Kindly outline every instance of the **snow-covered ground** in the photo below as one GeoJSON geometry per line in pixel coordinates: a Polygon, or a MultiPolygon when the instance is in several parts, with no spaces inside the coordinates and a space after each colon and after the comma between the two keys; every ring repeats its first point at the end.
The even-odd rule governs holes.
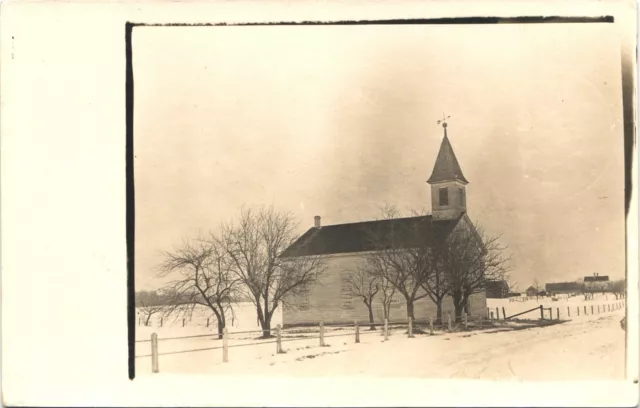
{"type": "MultiPolygon", "coordinates": [[[[276,345],[257,339],[260,333],[238,333],[229,335],[229,363],[222,363],[222,341],[210,335],[188,339],[159,341],[159,373],[201,373],[269,375],[323,376],[328,375],[405,376],[431,378],[460,378],[518,380],[545,380],[620,379],[624,377],[625,355],[625,332],[621,329],[619,321],[624,315],[624,307],[605,312],[605,305],[622,302],[602,297],[586,302],[579,298],[555,301],[544,299],[522,302],[511,302],[507,300],[489,300],[488,306],[492,308],[504,306],[509,315],[541,305],[554,308],[554,320],[557,307],[561,310],[561,319],[570,321],[552,326],[503,331],[491,330],[453,333],[439,332],[433,336],[421,335],[408,339],[403,328],[392,331],[389,340],[385,342],[379,332],[369,332],[362,327],[360,344],[355,344],[352,329],[327,328],[325,336],[326,347],[319,347],[318,334],[287,331],[283,338],[284,354],[276,354],[276,345]],[[570,309],[571,317],[566,316],[566,307],[574,308],[587,305],[587,316],[581,309],[579,317],[570,309]],[[591,314],[591,304],[601,307],[601,313],[591,314]],[[212,348],[216,349],[182,353],[181,351],[212,348]],[[295,336],[306,336],[301,340],[295,336]]],[[[211,334],[210,328],[166,325],[162,328],[144,327],[144,336],[138,336],[139,341],[147,339],[151,331],[157,332],[160,338],[190,335],[198,331],[211,334]]],[[[136,360],[136,375],[150,374],[151,358],[139,356],[136,360]]],[[[150,342],[136,343],[136,355],[141,356],[150,354],[150,342]]],[[[540,314],[535,312],[522,317],[536,319],[540,314]]],[[[231,332],[239,332],[242,325],[238,324],[231,332]]],[[[254,321],[249,329],[257,329],[254,321]]],[[[513,326],[506,323],[505,329],[513,326]]]]}

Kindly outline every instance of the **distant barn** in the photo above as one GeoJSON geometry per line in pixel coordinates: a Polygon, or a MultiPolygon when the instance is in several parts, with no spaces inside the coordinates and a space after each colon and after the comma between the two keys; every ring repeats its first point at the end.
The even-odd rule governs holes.
{"type": "Polygon", "coordinates": [[[602,282],[608,282],[609,280],[609,276],[606,275],[602,276],[597,275],[595,276],[586,276],[584,277],[584,281],[585,283],[602,282]]]}
{"type": "Polygon", "coordinates": [[[538,294],[538,290],[532,286],[531,286],[527,289],[526,290],[526,295],[529,297],[537,296],[538,294]]]}
{"type": "Polygon", "coordinates": [[[558,282],[556,283],[547,283],[545,286],[545,291],[551,295],[560,294],[572,294],[581,293],[584,289],[583,285],[579,282],[558,282]]]}
{"type": "Polygon", "coordinates": [[[505,298],[509,297],[509,286],[506,280],[499,280],[497,281],[488,281],[486,284],[486,298],[505,298]]]}

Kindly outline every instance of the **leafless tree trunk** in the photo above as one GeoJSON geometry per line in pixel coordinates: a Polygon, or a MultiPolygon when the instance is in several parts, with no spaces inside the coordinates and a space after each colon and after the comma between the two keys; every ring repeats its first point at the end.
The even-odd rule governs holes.
{"type": "Polygon", "coordinates": [[[390,320],[390,310],[396,290],[396,288],[389,281],[385,279],[380,280],[381,297],[382,297],[381,301],[383,309],[383,319],[390,320]]]}
{"type": "Polygon", "coordinates": [[[448,292],[454,303],[456,322],[460,320],[471,295],[486,290],[486,281],[505,280],[509,259],[502,254],[507,249],[499,244],[499,236],[488,236],[477,226],[471,230],[454,231],[447,238],[442,247],[438,248],[440,259],[447,273],[447,282],[448,292]]]}
{"type": "Polygon", "coordinates": [[[448,292],[447,279],[447,272],[445,266],[440,258],[440,255],[436,249],[434,252],[433,267],[429,274],[422,284],[422,285],[429,297],[434,303],[436,306],[436,324],[442,324],[442,304],[448,292]]]}
{"type": "MultiPolygon", "coordinates": [[[[263,337],[271,337],[271,320],[278,307],[288,301],[286,295],[298,295],[303,290],[316,282],[325,269],[323,258],[319,256],[283,257],[283,253],[297,238],[296,231],[297,227],[291,214],[276,212],[272,207],[255,210],[243,209],[237,222],[224,225],[219,235],[211,234],[211,241],[217,243],[231,259],[233,272],[241,282],[256,308],[258,319],[263,331],[263,337]]],[[[296,307],[296,305],[290,304],[287,306],[296,307]]]]}
{"type": "Polygon", "coordinates": [[[205,242],[201,239],[185,240],[181,247],[174,251],[164,253],[164,261],[160,267],[160,277],[170,276],[175,278],[166,285],[164,289],[169,299],[169,306],[166,312],[167,315],[176,314],[191,317],[194,309],[197,305],[205,307],[216,317],[219,338],[222,338],[222,332],[226,325],[226,317],[229,312],[233,313],[233,305],[237,300],[240,281],[233,273],[231,260],[221,247],[211,242],[205,242]]]}
{"type": "Polygon", "coordinates": [[[541,285],[538,279],[536,278],[534,278],[532,287],[536,290],[536,300],[539,300],[539,294],[541,290],[541,285]]]}
{"type": "Polygon", "coordinates": [[[373,301],[380,288],[380,277],[365,268],[358,268],[354,271],[349,271],[348,281],[350,285],[352,296],[357,297],[362,299],[368,310],[370,330],[375,330],[373,307],[373,301]]]}

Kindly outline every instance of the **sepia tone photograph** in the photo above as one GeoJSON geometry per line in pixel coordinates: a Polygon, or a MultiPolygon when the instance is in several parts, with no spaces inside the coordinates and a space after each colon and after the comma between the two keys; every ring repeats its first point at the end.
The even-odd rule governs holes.
{"type": "Polygon", "coordinates": [[[135,200],[135,377],[167,374],[196,374],[319,377],[344,376],[523,381],[624,380],[626,375],[625,168],[620,41],[607,21],[579,23],[501,24],[373,24],[217,26],[135,26],[131,42],[135,100],[133,115],[133,177],[135,200]]]}

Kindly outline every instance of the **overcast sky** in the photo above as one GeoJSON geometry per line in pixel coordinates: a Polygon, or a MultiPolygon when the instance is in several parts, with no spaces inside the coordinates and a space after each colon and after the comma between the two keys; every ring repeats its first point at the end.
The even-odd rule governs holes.
{"type": "Polygon", "coordinates": [[[324,225],[376,219],[379,206],[388,202],[404,209],[430,207],[429,178],[443,134],[436,122],[444,112],[450,116],[448,134],[466,179],[468,215],[492,234],[499,233],[513,255],[512,276],[523,291],[536,278],[543,282],[570,280],[596,272],[620,278],[624,276],[623,145],[619,49],[610,24],[507,24],[503,25],[417,26],[194,27],[135,27],[133,37],[135,100],[136,289],[153,288],[159,251],[173,248],[182,240],[237,216],[241,206],[271,205],[294,214],[300,224],[300,234],[313,225],[313,215],[321,215],[324,225]]]}

